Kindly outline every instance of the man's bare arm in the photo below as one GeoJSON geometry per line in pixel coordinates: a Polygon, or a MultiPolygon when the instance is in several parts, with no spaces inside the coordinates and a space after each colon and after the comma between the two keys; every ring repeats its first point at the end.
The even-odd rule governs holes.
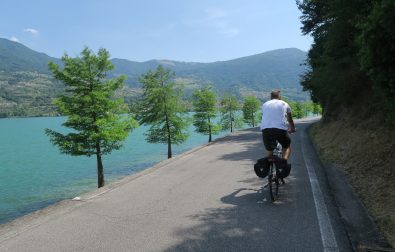
{"type": "Polygon", "coordinates": [[[287,114],[287,118],[289,125],[289,130],[287,130],[291,133],[297,132],[296,131],[296,130],[293,120],[291,112],[288,112],[287,114]]]}

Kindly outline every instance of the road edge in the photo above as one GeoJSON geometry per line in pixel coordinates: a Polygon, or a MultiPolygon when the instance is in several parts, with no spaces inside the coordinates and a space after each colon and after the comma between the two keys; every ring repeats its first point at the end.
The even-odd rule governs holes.
{"type": "Polygon", "coordinates": [[[380,231],[372,218],[352,187],[344,171],[339,166],[323,160],[319,154],[320,153],[313,138],[310,133],[311,127],[316,123],[312,123],[307,129],[308,136],[323,166],[325,175],[336,207],[351,245],[354,251],[361,252],[376,251],[393,252],[395,251],[380,231]]]}

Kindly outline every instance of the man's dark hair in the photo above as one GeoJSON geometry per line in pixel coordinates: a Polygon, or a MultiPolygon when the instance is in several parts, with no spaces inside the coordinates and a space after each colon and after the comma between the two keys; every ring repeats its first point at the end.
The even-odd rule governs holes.
{"type": "Polygon", "coordinates": [[[280,90],[272,90],[271,93],[271,99],[280,99],[280,90]]]}

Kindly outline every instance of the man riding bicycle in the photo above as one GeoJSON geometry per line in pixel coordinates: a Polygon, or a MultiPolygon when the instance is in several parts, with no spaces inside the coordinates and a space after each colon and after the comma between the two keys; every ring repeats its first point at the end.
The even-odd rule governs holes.
{"type": "Polygon", "coordinates": [[[295,132],[295,126],[292,118],[291,109],[288,103],[281,100],[280,91],[278,90],[273,90],[271,93],[271,100],[267,101],[262,106],[262,119],[260,127],[262,133],[264,145],[267,151],[267,156],[270,157],[273,155],[273,151],[276,147],[278,142],[282,147],[282,154],[284,160],[283,164],[285,168],[287,165],[287,160],[289,159],[291,152],[291,140],[289,134],[295,132]]]}

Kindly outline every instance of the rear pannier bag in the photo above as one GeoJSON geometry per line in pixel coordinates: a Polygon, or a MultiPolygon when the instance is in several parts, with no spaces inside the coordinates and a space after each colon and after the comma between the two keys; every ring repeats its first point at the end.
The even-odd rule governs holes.
{"type": "Polygon", "coordinates": [[[269,162],[267,157],[266,157],[258,160],[257,161],[254,165],[254,170],[257,176],[261,178],[265,178],[268,175],[269,171],[269,162]]]}

